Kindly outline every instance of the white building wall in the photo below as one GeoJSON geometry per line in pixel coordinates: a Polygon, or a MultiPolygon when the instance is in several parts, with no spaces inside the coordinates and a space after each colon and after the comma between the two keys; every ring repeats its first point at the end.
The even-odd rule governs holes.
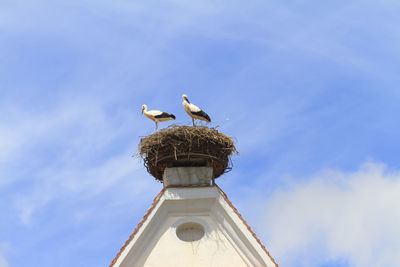
{"type": "Polygon", "coordinates": [[[159,266],[174,266],[178,267],[203,266],[227,266],[238,267],[247,266],[246,264],[232,245],[225,236],[218,228],[211,217],[207,215],[199,216],[171,216],[164,222],[160,230],[161,234],[160,238],[154,247],[149,247],[147,252],[149,256],[144,263],[144,266],[154,267],[159,266]],[[186,222],[193,222],[201,224],[204,228],[205,232],[203,237],[199,241],[188,242],[180,240],[177,236],[176,231],[178,226],[186,222]]]}

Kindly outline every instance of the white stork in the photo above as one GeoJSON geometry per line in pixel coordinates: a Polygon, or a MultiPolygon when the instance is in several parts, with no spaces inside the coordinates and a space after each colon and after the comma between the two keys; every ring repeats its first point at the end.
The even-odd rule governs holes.
{"type": "Polygon", "coordinates": [[[207,122],[211,122],[211,120],[208,114],[205,113],[205,112],[195,105],[190,103],[188,99],[187,95],[183,94],[182,96],[183,100],[182,105],[183,103],[184,108],[188,115],[192,118],[193,126],[197,126],[196,119],[199,119],[207,122]]]}
{"type": "Polygon", "coordinates": [[[152,120],[156,123],[156,132],[158,129],[158,122],[166,121],[170,120],[174,120],[177,118],[172,114],[157,110],[153,110],[147,111],[147,105],[143,104],[145,105],[142,105],[142,114],[143,114],[147,117],[152,120]]]}

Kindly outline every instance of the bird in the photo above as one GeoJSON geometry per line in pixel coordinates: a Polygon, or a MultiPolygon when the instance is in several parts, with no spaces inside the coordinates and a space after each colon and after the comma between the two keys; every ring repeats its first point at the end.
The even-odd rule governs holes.
{"type": "Polygon", "coordinates": [[[190,103],[186,94],[183,94],[182,96],[183,100],[182,105],[183,103],[183,106],[188,115],[192,118],[193,126],[197,126],[196,118],[197,119],[202,120],[207,122],[211,122],[211,120],[208,114],[195,105],[190,103]]]}
{"type": "Polygon", "coordinates": [[[170,120],[174,120],[177,118],[173,114],[157,110],[153,110],[147,111],[147,105],[143,104],[142,107],[142,114],[143,114],[147,117],[152,120],[156,123],[156,132],[158,129],[158,122],[166,121],[170,120]]]}

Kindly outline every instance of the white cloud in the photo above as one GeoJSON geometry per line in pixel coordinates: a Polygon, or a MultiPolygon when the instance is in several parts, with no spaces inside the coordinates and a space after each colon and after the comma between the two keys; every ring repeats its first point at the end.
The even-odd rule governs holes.
{"type": "Polygon", "coordinates": [[[292,183],[287,189],[275,192],[267,202],[266,214],[259,226],[264,229],[265,239],[272,254],[282,266],[318,266],[324,262],[335,261],[342,261],[347,262],[352,266],[400,266],[400,171],[390,172],[385,165],[370,162],[365,164],[357,171],[349,173],[337,171],[326,171],[301,184],[292,183]]]}

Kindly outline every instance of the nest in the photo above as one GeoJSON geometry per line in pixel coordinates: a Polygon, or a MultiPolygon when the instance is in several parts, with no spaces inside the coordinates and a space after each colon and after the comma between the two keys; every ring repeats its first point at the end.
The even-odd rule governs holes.
{"type": "Polygon", "coordinates": [[[164,170],[167,167],[190,166],[212,166],[214,179],[218,177],[224,173],[230,171],[232,167],[230,157],[232,153],[238,153],[231,138],[219,132],[214,128],[210,128],[202,126],[193,127],[172,125],[155,133],[142,138],[139,145],[139,155],[143,160],[148,172],[157,179],[161,181],[164,170]]]}

